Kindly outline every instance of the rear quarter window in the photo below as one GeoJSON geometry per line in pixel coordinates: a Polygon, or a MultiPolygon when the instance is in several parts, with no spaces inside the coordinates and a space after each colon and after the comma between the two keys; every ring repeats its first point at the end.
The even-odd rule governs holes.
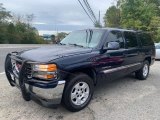
{"type": "Polygon", "coordinates": [[[154,45],[154,42],[153,42],[150,34],[144,33],[139,33],[138,36],[142,44],[142,46],[147,46],[154,45]]]}

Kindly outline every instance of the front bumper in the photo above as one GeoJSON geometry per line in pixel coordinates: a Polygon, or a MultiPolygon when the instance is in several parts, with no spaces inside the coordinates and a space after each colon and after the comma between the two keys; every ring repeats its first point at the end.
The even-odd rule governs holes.
{"type": "Polygon", "coordinates": [[[27,95],[33,100],[39,104],[40,104],[47,107],[57,107],[57,105],[61,103],[61,101],[65,84],[65,80],[60,80],[46,81],[42,81],[34,79],[26,79],[25,74],[25,64],[27,64],[32,61],[25,61],[21,59],[17,58],[19,57],[15,55],[17,54],[11,53],[13,54],[8,54],[6,58],[5,65],[5,72],[9,82],[12,85],[10,86],[15,86],[21,90],[22,94],[22,96],[27,95]],[[11,62],[12,59],[16,61],[18,61],[22,63],[22,66],[19,72],[19,74],[18,76],[14,74],[13,70],[13,66],[11,62]]]}
{"type": "Polygon", "coordinates": [[[37,87],[29,85],[30,84],[25,84],[27,91],[30,95],[32,100],[33,100],[39,104],[45,106],[45,107],[49,107],[54,108],[61,103],[62,96],[65,84],[65,81],[59,81],[57,86],[55,88],[51,88],[47,89],[37,87]]]}

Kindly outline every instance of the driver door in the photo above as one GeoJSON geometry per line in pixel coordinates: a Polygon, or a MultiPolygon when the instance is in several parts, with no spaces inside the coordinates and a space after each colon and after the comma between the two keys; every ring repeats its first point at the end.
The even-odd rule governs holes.
{"type": "Polygon", "coordinates": [[[126,57],[125,55],[126,51],[123,37],[121,31],[115,30],[113,30],[109,32],[107,37],[106,40],[105,44],[104,44],[106,48],[108,46],[108,42],[118,42],[120,45],[120,49],[116,50],[109,50],[105,53],[101,55],[101,59],[100,60],[101,66],[100,70],[102,75],[102,78],[105,80],[110,80],[118,78],[124,76],[126,72],[124,71],[126,71],[125,67],[126,63],[126,57]]]}

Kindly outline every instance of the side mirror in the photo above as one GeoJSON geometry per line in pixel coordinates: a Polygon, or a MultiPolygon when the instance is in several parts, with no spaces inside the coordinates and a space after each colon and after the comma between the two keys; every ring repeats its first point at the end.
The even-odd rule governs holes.
{"type": "Polygon", "coordinates": [[[108,42],[108,44],[105,48],[105,45],[101,50],[100,52],[103,53],[107,51],[108,50],[116,50],[120,49],[120,44],[117,42],[108,42]]]}
{"type": "Polygon", "coordinates": [[[120,49],[120,44],[117,42],[109,42],[107,47],[104,49],[109,50],[116,50],[120,49]]]}

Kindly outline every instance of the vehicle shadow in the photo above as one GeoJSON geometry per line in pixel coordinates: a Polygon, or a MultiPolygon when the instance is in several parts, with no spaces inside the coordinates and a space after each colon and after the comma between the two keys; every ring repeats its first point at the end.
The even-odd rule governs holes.
{"type": "Polygon", "coordinates": [[[130,84],[131,83],[133,83],[137,81],[137,79],[136,79],[134,74],[131,74],[125,77],[122,77],[122,78],[110,81],[104,80],[100,80],[100,83],[99,81],[95,89],[94,97],[99,96],[99,95],[104,93],[107,94],[107,91],[114,91],[114,89],[121,88],[122,86],[122,88],[130,84]]]}
{"type": "MultiPolygon", "coordinates": [[[[91,102],[88,107],[87,107],[83,110],[74,113],[69,111],[62,106],[64,105],[59,105],[58,108],[54,109],[52,108],[48,108],[36,105],[37,103],[32,102],[32,105],[35,105],[40,111],[36,113],[37,116],[41,116],[42,114],[46,115],[43,117],[51,119],[57,118],[55,119],[59,120],[69,118],[81,118],[81,115],[84,115],[84,118],[86,118],[92,115],[91,107],[94,106],[95,102],[100,101],[98,102],[102,103],[107,99],[109,99],[112,95],[112,97],[122,93],[124,91],[126,91],[126,86],[130,87],[130,84],[134,84],[137,80],[134,76],[134,74],[131,74],[126,77],[112,81],[109,82],[105,80],[100,80],[100,81],[95,88],[95,93],[94,91],[93,100],[92,98],[91,102]]],[[[30,107],[30,104],[29,105],[30,107]]]]}
{"type": "Polygon", "coordinates": [[[160,59],[156,59],[155,61],[160,61],[160,59]]]}
{"type": "MultiPolygon", "coordinates": [[[[92,105],[92,101],[99,99],[99,100],[106,99],[102,97],[105,95],[103,94],[107,95],[108,94],[112,94],[112,92],[117,90],[118,89],[122,89],[120,88],[125,89],[123,88],[131,84],[132,83],[136,83],[134,82],[138,81],[135,77],[135,75],[133,74],[131,74],[127,76],[122,78],[111,81],[104,80],[100,80],[96,86],[95,85],[95,89],[93,97],[91,103],[92,105]]],[[[61,104],[60,107],[57,109],[60,110],[61,114],[63,111],[63,115],[65,113],[71,113],[65,109],[61,104]]]]}

